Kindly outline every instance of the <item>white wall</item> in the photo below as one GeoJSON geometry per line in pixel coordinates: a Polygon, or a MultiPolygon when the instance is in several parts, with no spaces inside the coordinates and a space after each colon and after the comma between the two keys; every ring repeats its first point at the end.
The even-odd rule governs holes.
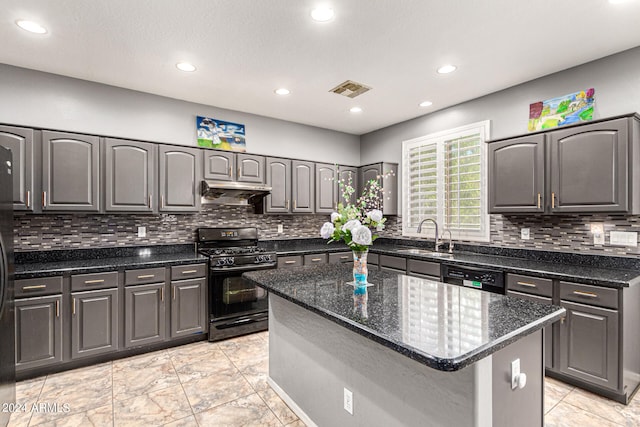
{"type": "Polygon", "coordinates": [[[358,136],[251,114],[183,101],[57,75],[0,64],[0,123],[37,127],[184,145],[196,145],[195,120],[198,115],[244,124],[246,129],[247,151],[252,153],[350,165],[360,165],[360,144],[358,136]]]}
{"type": "MultiPolygon", "coordinates": [[[[604,118],[634,112],[640,112],[640,46],[627,51],[516,86],[439,111],[361,136],[361,160],[363,164],[385,161],[401,163],[401,141],[456,127],[485,120],[491,120],[491,138],[495,139],[527,133],[529,104],[593,87],[595,91],[596,104],[594,118],[604,118]]],[[[540,60],[544,60],[544,53],[540,52],[540,60]]]]}

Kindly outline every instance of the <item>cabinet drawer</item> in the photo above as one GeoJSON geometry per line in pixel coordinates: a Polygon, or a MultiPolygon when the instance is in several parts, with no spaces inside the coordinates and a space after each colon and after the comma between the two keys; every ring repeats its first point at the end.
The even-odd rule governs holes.
{"type": "Polygon", "coordinates": [[[412,259],[407,260],[407,270],[409,274],[414,273],[434,277],[440,277],[440,264],[438,263],[418,260],[412,259]]]}
{"type": "Polygon", "coordinates": [[[327,255],[328,254],[325,253],[321,254],[314,254],[304,255],[304,265],[325,264],[327,263],[327,255]]]}
{"type": "Polygon", "coordinates": [[[507,289],[525,293],[547,297],[552,297],[553,291],[553,283],[551,279],[533,277],[529,276],[507,273],[507,289]]]}
{"type": "Polygon", "coordinates": [[[62,293],[62,286],[63,280],[62,276],[58,276],[54,277],[50,277],[15,280],[15,297],[24,297],[62,293]]]}
{"type": "MultiPolygon", "coordinates": [[[[385,268],[390,268],[395,270],[399,270],[406,271],[407,267],[407,259],[405,258],[393,256],[384,255],[380,255],[379,261],[380,267],[385,268]]],[[[439,276],[439,271],[438,274],[439,276]]]]}
{"type": "Polygon", "coordinates": [[[618,307],[618,290],[610,288],[605,288],[596,286],[560,281],[560,299],[562,300],[576,302],[588,305],[617,309],[618,307]]]}
{"type": "Polygon", "coordinates": [[[379,265],[379,256],[378,254],[370,253],[368,255],[368,264],[371,265],[375,265],[375,266],[379,265]]]}
{"type": "Polygon", "coordinates": [[[291,256],[279,257],[277,259],[277,267],[280,268],[287,268],[291,267],[302,266],[303,264],[303,257],[299,255],[295,256],[291,256]]]}
{"type": "Polygon", "coordinates": [[[344,252],[330,253],[328,257],[329,261],[330,264],[345,263],[349,262],[353,260],[353,256],[351,251],[347,252],[344,252]]]}
{"type": "Polygon", "coordinates": [[[103,273],[97,273],[78,275],[71,275],[71,291],[78,291],[96,289],[103,289],[117,287],[118,283],[118,272],[107,272],[103,273]]]}
{"type": "Polygon", "coordinates": [[[194,264],[190,265],[171,266],[171,280],[179,280],[206,277],[206,264],[194,264]]]}
{"type": "Polygon", "coordinates": [[[125,285],[132,285],[163,282],[165,281],[165,267],[160,267],[158,268],[141,269],[133,270],[129,270],[125,271],[125,285]]]}

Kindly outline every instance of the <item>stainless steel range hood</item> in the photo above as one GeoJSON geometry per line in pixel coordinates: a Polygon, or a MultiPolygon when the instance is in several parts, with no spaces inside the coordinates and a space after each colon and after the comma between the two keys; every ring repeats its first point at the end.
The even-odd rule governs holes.
{"type": "Polygon", "coordinates": [[[207,204],[215,204],[243,206],[256,203],[271,192],[272,187],[263,184],[221,181],[204,180],[201,185],[202,203],[207,204]]]}

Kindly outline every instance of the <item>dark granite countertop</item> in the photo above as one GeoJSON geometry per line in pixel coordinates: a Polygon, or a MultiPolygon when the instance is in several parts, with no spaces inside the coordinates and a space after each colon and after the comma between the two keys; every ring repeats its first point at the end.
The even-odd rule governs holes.
{"type": "Polygon", "coordinates": [[[190,264],[195,263],[207,263],[207,258],[196,253],[193,245],[177,245],[173,246],[162,246],[133,248],[91,249],[56,251],[45,251],[34,253],[26,253],[16,254],[15,279],[22,279],[69,274],[83,274],[128,269],[190,264]]]}
{"type": "Polygon", "coordinates": [[[365,304],[360,295],[354,295],[354,288],[345,282],[352,280],[352,266],[336,264],[250,272],[242,276],[273,293],[419,362],[438,370],[447,371],[459,370],[536,331],[560,319],[565,311],[562,307],[546,305],[487,292],[384,271],[370,271],[365,304]]]}
{"type": "MultiPolygon", "coordinates": [[[[400,253],[398,249],[411,246],[426,248],[423,242],[410,240],[382,239],[370,247],[370,252],[374,253],[457,265],[478,266],[497,269],[508,273],[527,274],[553,279],[572,281],[606,287],[621,288],[640,283],[640,270],[630,268],[630,260],[604,256],[577,256],[572,254],[545,252],[543,258],[538,251],[517,251],[501,249],[493,250],[497,254],[462,251],[455,250],[453,256],[435,256],[427,254],[418,254],[400,253]],[[515,254],[520,256],[508,256],[515,254]]],[[[304,255],[314,253],[351,251],[346,245],[338,243],[328,243],[320,239],[295,239],[290,241],[284,240],[259,242],[264,247],[276,251],[279,256],[304,255]]]]}

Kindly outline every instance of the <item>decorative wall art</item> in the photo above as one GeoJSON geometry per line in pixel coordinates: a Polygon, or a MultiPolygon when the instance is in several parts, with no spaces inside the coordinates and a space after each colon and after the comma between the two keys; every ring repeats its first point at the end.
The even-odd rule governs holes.
{"type": "Polygon", "coordinates": [[[205,117],[197,116],[196,124],[197,126],[197,142],[200,147],[210,148],[241,152],[246,152],[245,129],[245,125],[205,117]]]}
{"type": "Polygon", "coordinates": [[[573,93],[543,101],[530,104],[530,109],[528,127],[528,131],[536,131],[588,121],[592,120],[595,101],[595,91],[593,87],[586,90],[573,93]]]}

